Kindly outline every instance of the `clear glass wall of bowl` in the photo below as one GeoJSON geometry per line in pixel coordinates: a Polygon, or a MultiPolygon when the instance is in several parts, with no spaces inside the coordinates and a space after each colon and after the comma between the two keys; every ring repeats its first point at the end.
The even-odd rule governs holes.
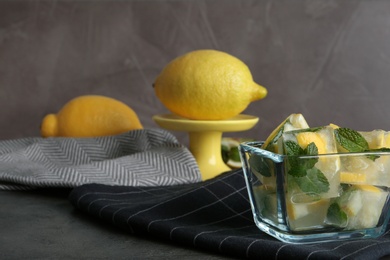
{"type": "Polygon", "coordinates": [[[313,156],[288,156],[277,154],[261,149],[262,142],[248,142],[240,145],[240,153],[249,196],[255,222],[259,229],[283,241],[293,243],[307,243],[358,238],[370,238],[379,236],[385,232],[389,217],[390,158],[390,152],[352,153],[323,155],[313,156]]]}

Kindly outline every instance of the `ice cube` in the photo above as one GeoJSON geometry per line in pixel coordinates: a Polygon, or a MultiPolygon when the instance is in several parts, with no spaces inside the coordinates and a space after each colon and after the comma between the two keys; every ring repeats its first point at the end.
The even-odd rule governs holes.
{"type": "Polygon", "coordinates": [[[283,132],[285,132],[293,130],[309,128],[309,127],[305,119],[302,114],[292,114],[284,120],[281,124],[276,127],[268,137],[264,143],[262,147],[263,149],[276,153],[282,154],[283,152],[283,148],[280,143],[279,140],[282,135],[283,132]]]}
{"type": "MultiPolygon", "coordinates": [[[[298,184],[302,184],[306,180],[303,178],[312,178],[306,182],[313,181],[314,174],[318,172],[318,177],[317,184],[321,184],[322,178],[320,175],[323,174],[328,184],[328,190],[321,192],[321,198],[328,198],[337,197],[339,194],[340,176],[339,178],[340,162],[340,158],[336,155],[337,151],[337,147],[332,126],[325,126],[325,127],[297,130],[283,133],[282,140],[287,154],[292,155],[287,152],[292,148],[288,147],[291,142],[299,145],[300,149],[303,149],[295,155],[305,155],[305,149],[308,149],[310,144],[315,144],[319,154],[333,154],[331,155],[327,155],[319,156],[314,166],[310,163],[316,158],[305,158],[297,159],[291,158],[287,171],[288,173],[295,166],[291,164],[298,164],[298,168],[301,172],[295,176],[291,176],[298,184]],[[302,171],[302,167],[306,167],[306,173],[302,172],[302,171]]],[[[303,190],[301,191],[310,192],[310,190],[303,190]]],[[[313,189],[312,192],[319,192],[313,189]]],[[[310,186],[306,185],[304,186],[310,188],[310,186]]],[[[302,189],[302,185],[299,185],[302,189]]]]}
{"type": "Polygon", "coordinates": [[[336,203],[339,203],[340,207],[348,216],[347,229],[359,229],[372,228],[376,226],[382,212],[384,204],[386,201],[388,194],[389,193],[377,187],[370,185],[352,185],[347,187],[339,199],[336,200],[336,203]]]}
{"type": "Polygon", "coordinates": [[[287,196],[286,203],[289,224],[291,229],[296,231],[300,231],[320,228],[324,226],[325,221],[330,200],[321,198],[319,194],[295,193],[287,196]]]}

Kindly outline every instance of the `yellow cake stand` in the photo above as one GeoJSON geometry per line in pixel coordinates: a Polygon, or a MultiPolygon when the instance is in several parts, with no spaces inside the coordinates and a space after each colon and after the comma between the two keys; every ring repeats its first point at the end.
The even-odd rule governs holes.
{"type": "Polygon", "coordinates": [[[153,119],[159,126],[168,130],[189,132],[189,148],[196,160],[202,176],[202,180],[210,179],[222,173],[223,172],[231,170],[223,161],[221,151],[221,140],[223,132],[235,132],[248,130],[255,126],[259,119],[258,117],[242,114],[226,120],[190,120],[172,114],[154,115],[153,119]]]}

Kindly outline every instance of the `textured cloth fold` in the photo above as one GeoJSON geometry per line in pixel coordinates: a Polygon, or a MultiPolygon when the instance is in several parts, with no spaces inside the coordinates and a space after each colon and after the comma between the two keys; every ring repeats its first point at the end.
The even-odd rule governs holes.
{"type": "Polygon", "coordinates": [[[186,147],[179,143],[175,137],[166,131],[159,129],[141,129],[127,132],[119,135],[93,138],[64,138],[60,137],[48,138],[35,137],[0,141],[0,189],[26,189],[40,187],[74,187],[88,183],[97,183],[111,185],[136,186],[162,186],[198,182],[202,179],[195,159],[186,147]]]}
{"type": "Polygon", "coordinates": [[[305,245],[296,245],[283,243],[260,231],[254,224],[242,169],[225,173],[213,179],[204,182],[166,187],[127,187],[90,184],[77,187],[70,193],[69,198],[72,204],[77,208],[95,218],[101,219],[109,224],[115,225],[122,229],[136,234],[147,235],[204,250],[210,250],[231,256],[243,258],[266,259],[377,259],[390,254],[390,234],[388,230],[383,237],[374,239],[342,241],[305,245]]]}

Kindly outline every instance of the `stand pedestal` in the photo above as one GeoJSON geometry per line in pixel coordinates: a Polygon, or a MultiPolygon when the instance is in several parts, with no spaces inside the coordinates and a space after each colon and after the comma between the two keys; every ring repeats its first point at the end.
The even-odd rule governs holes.
{"type": "Polygon", "coordinates": [[[222,160],[221,149],[221,141],[223,132],[235,132],[249,130],[258,122],[259,118],[253,116],[241,114],[235,117],[225,120],[190,120],[171,114],[166,114],[164,115],[157,115],[153,116],[153,119],[159,126],[168,130],[189,132],[189,137],[190,145],[189,149],[197,161],[202,176],[202,180],[210,179],[218,175],[223,172],[231,170],[222,160]]]}

